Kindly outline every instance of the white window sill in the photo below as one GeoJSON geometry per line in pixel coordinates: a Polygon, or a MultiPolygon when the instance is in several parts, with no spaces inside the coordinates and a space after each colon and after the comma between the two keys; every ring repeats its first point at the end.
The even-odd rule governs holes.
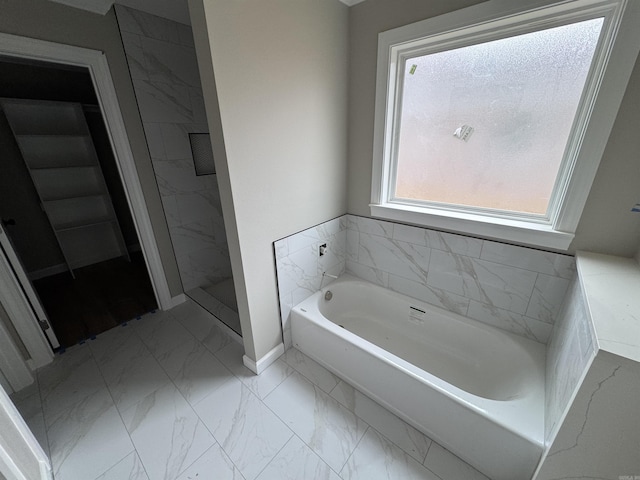
{"type": "Polygon", "coordinates": [[[508,219],[495,218],[467,213],[441,211],[434,209],[425,209],[408,206],[396,205],[391,206],[387,205],[370,204],[371,213],[373,217],[422,226],[428,228],[444,230],[461,234],[517,244],[561,251],[566,251],[574,238],[575,234],[554,230],[551,225],[538,224],[508,219]]]}

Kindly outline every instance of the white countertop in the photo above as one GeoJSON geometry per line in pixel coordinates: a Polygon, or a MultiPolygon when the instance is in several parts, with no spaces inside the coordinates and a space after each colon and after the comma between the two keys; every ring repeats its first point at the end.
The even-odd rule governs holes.
{"type": "Polygon", "coordinates": [[[576,256],[577,262],[578,276],[584,291],[587,309],[591,317],[597,339],[599,349],[640,363],[640,264],[634,259],[584,252],[578,252],[576,256]]]}

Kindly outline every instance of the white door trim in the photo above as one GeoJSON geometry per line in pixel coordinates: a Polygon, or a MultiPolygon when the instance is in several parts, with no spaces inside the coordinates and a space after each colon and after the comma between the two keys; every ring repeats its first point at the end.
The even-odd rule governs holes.
{"type": "MultiPolygon", "coordinates": [[[[0,300],[5,310],[31,358],[26,362],[32,370],[47,364],[53,360],[53,353],[39,325],[36,317],[15,275],[3,250],[0,249],[0,300]]],[[[19,370],[20,366],[15,364],[14,368],[19,370]]],[[[4,373],[7,378],[7,372],[4,373]]]]}
{"type": "Polygon", "coordinates": [[[0,33],[0,54],[83,67],[89,70],[107,129],[120,175],[132,214],[154,291],[160,308],[166,310],[180,303],[181,296],[172,299],[157,246],[131,149],[105,54],[100,51],[7,34],[0,33]]]}
{"type": "Polygon", "coordinates": [[[51,462],[14,405],[4,390],[0,387],[0,418],[3,428],[0,432],[0,478],[4,477],[8,480],[35,480],[28,477],[24,470],[24,464],[20,463],[30,460],[37,462],[40,475],[38,480],[53,480],[53,476],[51,462]],[[13,455],[9,452],[20,452],[19,456],[13,455]]]}

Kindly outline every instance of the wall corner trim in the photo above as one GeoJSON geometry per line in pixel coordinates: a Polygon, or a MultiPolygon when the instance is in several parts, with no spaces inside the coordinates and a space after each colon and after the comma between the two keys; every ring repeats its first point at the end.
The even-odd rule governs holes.
{"type": "Polygon", "coordinates": [[[273,363],[283,354],[285,350],[284,343],[280,343],[260,359],[256,361],[253,360],[246,355],[247,354],[243,355],[243,362],[245,366],[258,375],[259,375],[265,370],[273,363]]]}

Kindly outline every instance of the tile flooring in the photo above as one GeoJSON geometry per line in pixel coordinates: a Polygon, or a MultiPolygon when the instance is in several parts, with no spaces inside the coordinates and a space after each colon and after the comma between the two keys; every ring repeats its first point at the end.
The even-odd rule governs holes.
{"type": "Polygon", "coordinates": [[[14,402],[52,460],[56,480],[269,480],[360,479],[483,480],[487,478],[295,349],[291,349],[258,377],[242,365],[242,347],[214,325],[207,312],[190,301],[170,311],[150,314],[104,333],[95,340],[73,347],[37,372],[37,383],[13,396],[14,402]]]}

